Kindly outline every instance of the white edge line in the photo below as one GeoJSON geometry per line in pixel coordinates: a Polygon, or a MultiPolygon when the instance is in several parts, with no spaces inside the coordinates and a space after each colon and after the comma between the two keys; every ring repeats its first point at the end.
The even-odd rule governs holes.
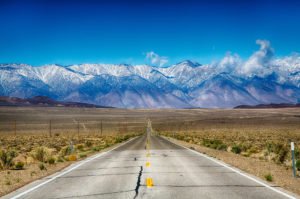
{"type": "MultiPolygon", "coordinates": [[[[240,175],[249,179],[261,185],[262,185],[267,188],[284,196],[291,199],[296,199],[296,197],[290,195],[275,188],[267,184],[252,177],[224,163],[206,155],[202,153],[191,149],[184,146],[182,146],[176,143],[171,141],[172,143],[176,145],[186,149],[192,152],[208,159],[222,166],[235,172],[236,173],[240,174],[240,175]]],[[[169,141],[170,141],[170,140],[163,137],[165,139],[169,141]]]]}
{"type": "Polygon", "coordinates": [[[75,164],[75,166],[70,165],[71,167],[65,171],[56,175],[48,180],[33,187],[23,192],[22,192],[15,196],[11,197],[11,199],[16,199],[21,197],[35,190],[44,185],[49,183],[54,180],[72,171],[81,166],[106,154],[132,141],[138,137],[138,136],[121,144],[107,151],[105,151],[97,155],[95,155],[82,161],[75,164]]]}

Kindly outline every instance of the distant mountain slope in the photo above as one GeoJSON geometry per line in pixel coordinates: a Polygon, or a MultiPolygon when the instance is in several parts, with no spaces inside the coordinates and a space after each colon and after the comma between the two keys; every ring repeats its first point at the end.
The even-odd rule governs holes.
{"type": "Polygon", "coordinates": [[[198,86],[191,91],[190,95],[194,99],[190,102],[195,106],[199,107],[216,108],[221,108],[232,107],[237,104],[241,104],[245,102],[248,104],[257,104],[258,102],[242,85],[245,80],[240,79],[237,77],[224,73],[215,76],[206,80],[198,86]]]}
{"type": "Polygon", "coordinates": [[[85,107],[92,108],[90,107],[99,108],[107,108],[107,107],[90,104],[85,103],[73,102],[64,102],[56,101],[50,98],[43,96],[38,96],[31,98],[24,99],[15,97],[0,96],[0,106],[28,106],[51,107],[55,106],[58,107],[85,107]]]}
{"type": "MultiPolygon", "coordinates": [[[[84,64],[67,66],[53,65],[48,65],[37,67],[24,64],[0,64],[0,95],[5,96],[25,98],[31,98],[37,96],[45,96],[58,101],[67,101],[94,104],[101,106],[108,106],[126,108],[193,108],[197,107],[210,108],[231,108],[240,105],[251,105],[276,103],[290,103],[294,104],[300,102],[300,64],[292,62],[288,59],[284,61],[275,59],[265,71],[246,74],[242,70],[245,65],[237,66],[231,66],[236,64],[232,57],[229,57],[216,64],[207,65],[203,65],[193,62],[187,60],[164,68],[147,65],[129,65],[123,64],[119,65],[109,64],[84,64]]],[[[244,64],[248,67],[247,63],[244,64]]]]}

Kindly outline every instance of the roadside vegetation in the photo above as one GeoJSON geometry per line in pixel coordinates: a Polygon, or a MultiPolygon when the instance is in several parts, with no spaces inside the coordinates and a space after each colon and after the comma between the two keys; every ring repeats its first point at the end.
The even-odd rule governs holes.
{"type": "MultiPolygon", "coordinates": [[[[287,167],[291,167],[291,158],[290,143],[287,137],[283,139],[280,137],[281,133],[276,135],[275,133],[265,131],[261,133],[255,133],[252,131],[243,130],[243,132],[236,132],[232,133],[224,129],[223,131],[217,132],[180,132],[176,133],[166,132],[159,133],[164,136],[170,137],[190,143],[195,144],[217,150],[224,151],[240,155],[246,157],[257,158],[257,159],[276,163],[287,167]],[[272,139],[268,139],[268,137],[272,137],[272,139]]],[[[298,169],[300,166],[300,152],[299,154],[300,145],[298,144],[295,149],[296,165],[298,169]]],[[[283,131],[282,136],[286,135],[283,131]]],[[[292,137],[289,139],[292,140],[292,137]]]]}
{"type": "Polygon", "coordinates": [[[51,137],[43,135],[20,135],[14,136],[0,135],[0,196],[35,179],[48,175],[67,166],[73,162],[87,157],[95,153],[105,149],[111,146],[128,140],[140,134],[137,133],[115,134],[103,136],[97,135],[68,136],[64,136],[63,133],[51,137]]]}

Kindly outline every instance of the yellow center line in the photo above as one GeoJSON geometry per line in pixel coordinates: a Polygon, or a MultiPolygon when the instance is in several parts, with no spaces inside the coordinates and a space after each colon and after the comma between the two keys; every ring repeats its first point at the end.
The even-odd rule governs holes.
{"type": "MultiPolygon", "coordinates": [[[[147,152],[146,155],[147,159],[146,163],[146,167],[150,167],[151,165],[150,160],[149,162],[150,157],[149,159],[150,155],[150,145],[151,147],[150,143],[149,128],[151,124],[149,119],[148,121],[148,128],[147,132],[146,147],[147,152]]],[[[146,180],[146,184],[147,188],[150,188],[154,186],[153,181],[154,180],[150,177],[147,177],[146,180]]],[[[150,133],[151,135],[151,131],[150,129],[150,133]]]]}
{"type": "Polygon", "coordinates": [[[147,162],[146,163],[146,167],[150,167],[151,165],[149,161],[147,162]]]}
{"type": "Polygon", "coordinates": [[[147,178],[146,179],[146,184],[147,188],[150,188],[154,186],[153,181],[153,179],[149,177],[147,178]]]}

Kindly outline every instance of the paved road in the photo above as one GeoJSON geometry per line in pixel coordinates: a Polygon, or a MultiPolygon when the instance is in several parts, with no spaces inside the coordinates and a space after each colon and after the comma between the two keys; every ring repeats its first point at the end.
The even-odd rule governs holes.
{"type": "Polygon", "coordinates": [[[53,180],[49,182],[45,179],[37,182],[33,185],[28,185],[9,195],[3,198],[10,198],[26,191],[31,190],[20,197],[29,199],[54,198],[61,199],[66,198],[127,198],[131,199],[136,198],[176,198],[180,199],[207,198],[220,198],[224,199],[247,198],[261,198],[265,199],[270,198],[274,199],[286,197],[239,174],[211,160],[199,155],[192,151],[178,146],[160,137],[151,135],[148,133],[129,142],[114,150],[97,157],[66,173],[54,179],[48,177],[53,180]],[[47,183],[37,188],[33,188],[43,182],[47,183]]]}

